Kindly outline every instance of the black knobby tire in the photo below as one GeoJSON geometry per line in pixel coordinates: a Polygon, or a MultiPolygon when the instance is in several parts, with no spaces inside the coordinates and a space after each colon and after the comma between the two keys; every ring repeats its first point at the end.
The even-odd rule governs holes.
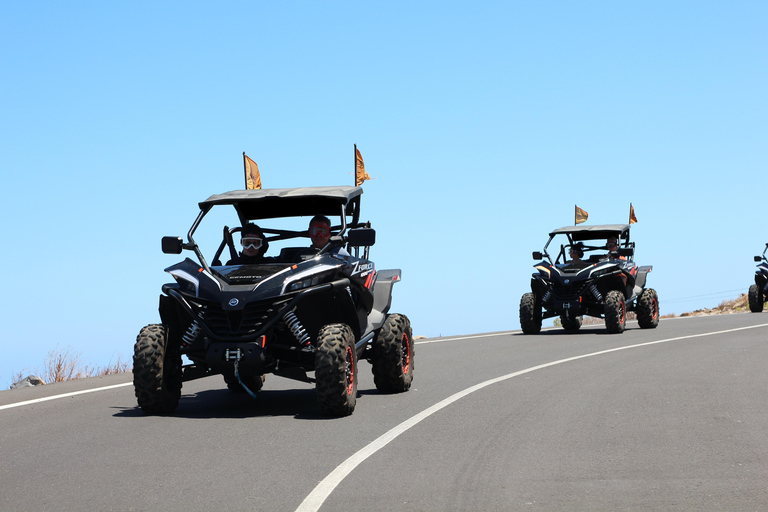
{"type": "Polygon", "coordinates": [[[175,410],[180,399],[182,384],[182,366],[181,355],[170,347],[167,327],[160,324],[151,324],[141,329],[134,348],[133,373],[133,382],[138,405],[145,412],[149,414],[166,414],[175,410]]]}
{"type": "MultiPolygon", "coordinates": [[[[265,375],[255,376],[246,376],[240,375],[241,380],[254,394],[262,389],[265,379],[265,375]]],[[[224,379],[229,390],[235,393],[245,393],[246,391],[238,380],[234,374],[231,376],[225,376],[224,379]]]]}
{"type": "Polygon", "coordinates": [[[386,319],[384,324],[376,336],[373,343],[373,350],[371,360],[375,386],[379,391],[387,393],[398,393],[407,391],[410,387],[413,379],[414,359],[414,348],[412,336],[412,331],[409,320],[405,315],[397,314],[389,314],[386,319]]]}
{"type": "Polygon", "coordinates": [[[320,329],[317,341],[317,349],[315,353],[315,367],[316,389],[321,411],[324,415],[335,416],[347,416],[353,413],[356,404],[358,376],[358,363],[354,337],[350,327],[345,324],[329,324],[320,329]]]}
{"type": "Polygon", "coordinates": [[[621,333],[625,330],[626,322],[626,311],[624,295],[620,291],[612,290],[606,295],[605,302],[605,308],[604,312],[606,329],[610,333],[621,333]]]}
{"type": "Polygon", "coordinates": [[[521,299],[519,317],[522,330],[524,334],[537,334],[541,331],[542,317],[542,312],[541,305],[538,301],[534,293],[529,292],[524,294],[521,299]]]}
{"type": "Polygon", "coordinates": [[[563,329],[567,331],[574,331],[579,330],[582,325],[582,317],[576,317],[570,318],[565,315],[561,315],[560,318],[563,329]]]}
{"type": "Polygon", "coordinates": [[[639,297],[637,303],[637,318],[639,327],[644,329],[657,327],[659,322],[659,304],[657,292],[653,289],[649,288],[643,291],[639,297]]]}
{"type": "Polygon", "coordinates": [[[763,311],[764,303],[764,298],[761,290],[756,283],[749,287],[748,294],[748,300],[750,311],[754,313],[758,313],[763,311]]]}

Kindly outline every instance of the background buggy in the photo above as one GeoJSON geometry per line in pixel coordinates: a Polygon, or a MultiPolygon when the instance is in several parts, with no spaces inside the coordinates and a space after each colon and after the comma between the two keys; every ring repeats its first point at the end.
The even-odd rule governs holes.
{"type": "Polygon", "coordinates": [[[768,259],[766,259],[766,251],[768,251],[768,244],[767,244],[761,256],[755,256],[754,261],[758,263],[754,278],[755,284],[751,285],[748,290],[748,299],[749,307],[751,312],[762,312],[764,307],[765,298],[768,293],[768,259]]]}
{"type": "Polygon", "coordinates": [[[583,315],[604,318],[607,331],[620,334],[625,329],[627,311],[636,311],[640,328],[656,328],[659,318],[659,306],[657,293],[653,289],[645,288],[647,274],[652,270],[652,266],[639,266],[633,261],[635,244],[630,241],[630,226],[622,224],[589,226],[585,225],[569,226],[557,229],[551,232],[543,250],[534,252],[533,258],[541,261],[535,265],[536,271],[531,278],[531,292],[524,294],[520,303],[520,321],[523,332],[527,334],[540,333],[542,319],[559,316],[564,330],[575,330],[580,329],[583,315]],[[584,253],[585,259],[580,261],[566,260],[567,249],[578,246],[584,253]],[[616,237],[620,247],[613,255],[609,255],[605,242],[611,236],[616,237]],[[556,238],[561,242],[553,260],[547,250],[556,238]]]}

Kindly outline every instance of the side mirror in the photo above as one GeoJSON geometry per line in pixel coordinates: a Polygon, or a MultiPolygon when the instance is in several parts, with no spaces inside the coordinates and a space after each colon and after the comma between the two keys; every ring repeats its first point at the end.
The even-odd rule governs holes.
{"type": "Polygon", "coordinates": [[[756,262],[760,262],[762,260],[761,256],[754,256],[754,261],[756,262]]]}
{"type": "Polygon", "coordinates": [[[162,238],[162,252],[166,254],[181,254],[183,246],[183,241],[181,237],[175,237],[167,236],[162,238]]]}
{"type": "Polygon", "coordinates": [[[375,230],[372,228],[358,228],[356,229],[352,229],[348,232],[347,237],[348,242],[352,247],[371,246],[375,244],[375,230]]]}
{"type": "Polygon", "coordinates": [[[634,248],[629,247],[631,248],[620,248],[618,249],[618,253],[620,256],[631,257],[634,255],[634,248]]]}
{"type": "Polygon", "coordinates": [[[542,260],[544,257],[542,253],[538,251],[534,251],[532,254],[533,259],[538,260],[542,260]]]}

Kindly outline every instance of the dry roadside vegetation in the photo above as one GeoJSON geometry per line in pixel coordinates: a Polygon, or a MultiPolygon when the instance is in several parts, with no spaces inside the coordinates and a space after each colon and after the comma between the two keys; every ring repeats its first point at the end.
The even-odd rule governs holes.
{"type": "MultiPolygon", "coordinates": [[[[116,362],[103,367],[97,367],[84,364],[81,359],[81,354],[73,352],[71,347],[63,350],[57,349],[51,351],[43,364],[43,372],[34,372],[47,384],[82,378],[108,375],[128,372],[132,370],[132,366],[118,357],[116,362]]],[[[744,313],[749,311],[747,294],[742,294],[737,299],[723,301],[717,307],[709,309],[702,309],[676,315],[672,314],[662,315],[661,318],[666,318],[720,314],[744,313]]],[[[603,324],[603,319],[586,316],[583,319],[583,324],[603,324]]],[[[18,372],[13,375],[13,381],[17,382],[24,378],[23,372],[18,372]]],[[[636,320],[635,312],[630,312],[626,315],[628,320],[636,320]]],[[[555,319],[555,325],[560,326],[560,319],[555,319]]]]}
{"type": "MultiPolygon", "coordinates": [[[[82,362],[81,354],[73,352],[72,348],[58,349],[51,350],[43,363],[42,371],[36,369],[33,373],[40,377],[44,383],[48,384],[82,378],[108,375],[128,372],[132,369],[131,365],[123,360],[118,356],[117,361],[102,367],[88,365],[82,362]]],[[[15,372],[12,381],[17,382],[24,379],[24,372],[15,372]]]]}

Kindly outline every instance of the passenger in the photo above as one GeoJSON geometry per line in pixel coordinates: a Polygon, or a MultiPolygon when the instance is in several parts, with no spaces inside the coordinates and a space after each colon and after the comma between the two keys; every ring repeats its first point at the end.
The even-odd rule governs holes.
{"type": "Polygon", "coordinates": [[[248,223],[243,228],[241,232],[241,244],[243,249],[240,255],[227,262],[227,265],[236,265],[264,263],[273,259],[264,257],[269,245],[263,232],[260,227],[252,223],[248,223]]]}
{"type": "Polygon", "coordinates": [[[583,249],[584,245],[580,242],[570,247],[569,252],[570,259],[569,263],[577,263],[581,262],[584,254],[583,249]]]}
{"type": "MultiPolygon", "coordinates": [[[[326,216],[318,215],[311,219],[309,226],[308,232],[312,243],[311,248],[319,250],[327,245],[331,236],[331,222],[326,216]]],[[[327,252],[334,254],[337,254],[341,256],[351,256],[341,245],[336,245],[327,252]]]]}

